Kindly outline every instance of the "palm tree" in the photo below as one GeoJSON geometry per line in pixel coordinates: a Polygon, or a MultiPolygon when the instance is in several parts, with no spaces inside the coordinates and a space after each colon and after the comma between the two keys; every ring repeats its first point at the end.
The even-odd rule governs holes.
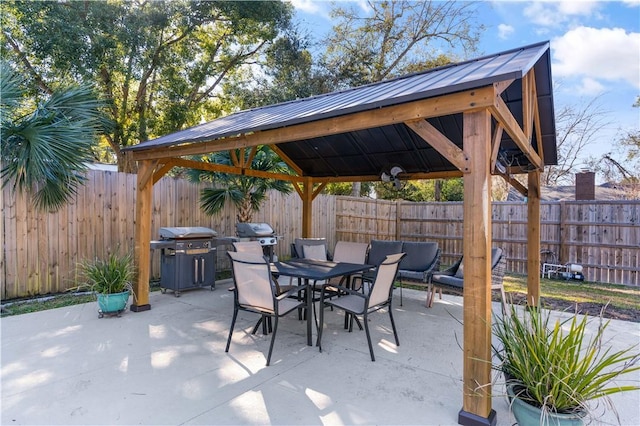
{"type": "Polygon", "coordinates": [[[73,87],[57,91],[43,100],[29,98],[24,79],[4,61],[0,65],[0,93],[2,94],[0,103],[1,159],[0,176],[3,181],[2,187],[12,182],[14,191],[29,193],[37,209],[54,211],[66,204],[76,193],[78,187],[85,181],[86,165],[93,157],[91,149],[99,132],[106,124],[100,111],[101,104],[93,94],[91,87],[85,86],[73,87]]]}
{"type": "MultiPolygon", "coordinates": [[[[200,200],[201,207],[206,214],[213,215],[219,213],[223,208],[228,199],[239,209],[237,216],[238,222],[251,222],[253,212],[257,212],[266,198],[268,190],[274,190],[286,194],[290,193],[293,189],[290,183],[279,180],[240,175],[194,170],[189,170],[188,175],[192,181],[208,181],[215,183],[215,187],[202,189],[200,200]]],[[[268,146],[259,146],[251,163],[251,169],[279,173],[290,174],[291,170],[268,146]]],[[[233,165],[228,151],[212,153],[206,160],[211,163],[229,165],[233,165]]],[[[249,154],[248,151],[245,155],[245,161],[248,161],[249,154]]],[[[241,156],[240,150],[236,150],[236,155],[241,156]]]]}

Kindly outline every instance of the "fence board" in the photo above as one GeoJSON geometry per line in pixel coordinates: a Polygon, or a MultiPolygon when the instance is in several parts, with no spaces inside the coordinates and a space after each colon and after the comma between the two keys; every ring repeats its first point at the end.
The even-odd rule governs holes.
{"type": "MultiPolygon", "coordinates": [[[[86,185],[80,188],[74,201],[55,213],[41,213],[32,208],[29,198],[11,193],[10,185],[3,187],[1,200],[3,216],[0,228],[3,241],[0,259],[0,294],[4,299],[63,291],[79,284],[77,263],[82,260],[102,256],[115,249],[132,250],[134,246],[136,175],[90,170],[86,185]]],[[[541,202],[541,249],[555,252],[559,263],[577,263],[582,265],[587,280],[640,286],[640,200],[583,202],[541,202]]],[[[313,202],[312,237],[326,237],[330,249],[338,240],[368,242],[372,239],[430,240],[438,242],[443,254],[443,264],[450,264],[462,254],[462,203],[417,203],[319,195],[313,202]]],[[[230,203],[217,215],[209,217],[199,209],[199,192],[208,185],[164,176],[153,188],[152,237],[157,238],[161,226],[204,226],[212,228],[221,236],[235,236],[236,210],[230,203]]],[[[492,204],[493,245],[504,248],[508,258],[507,270],[527,274],[527,217],[526,202],[504,202],[492,204]]],[[[288,196],[272,191],[260,212],[254,215],[253,222],[268,222],[281,237],[274,253],[280,258],[289,256],[291,242],[301,235],[302,202],[295,192],[288,196]]],[[[157,279],[160,273],[160,253],[152,253],[150,277],[157,279]]],[[[218,269],[229,269],[226,247],[220,247],[217,255],[218,269]]]]}

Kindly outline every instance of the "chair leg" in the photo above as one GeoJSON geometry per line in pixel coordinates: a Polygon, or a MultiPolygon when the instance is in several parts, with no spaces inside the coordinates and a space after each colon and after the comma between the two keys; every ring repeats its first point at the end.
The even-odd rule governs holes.
{"type": "Polygon", "coordinates": [[[321,340],[322,338],[323,328],[324,314],[325,304],[322,302],[320,306],[319,321],[318,331],[316,345],[319,349],[319,352],[322,352],[321,340]]]}
{"type": "Polygon", "coordinates": [[[365,311],[363,318],[364,326],[368,344],[371,358],[372,361],[375,362],[375,358],[373,350],[373,348],[369,331],[369,330],[367,314],[365,311]]]}
{"type": "Polygon", "coordinates": [[[231,324],[227,342],[225,350],[225,352],[228,352],[232,338],[232,336],[237,316],[238,312],[237,306],[235,309],[234,307],[234,311],[231,324]]]}
{"type": "Polygon", "coordinates": [[[278,324],[278,316],[274,316],[274,323],[272,336],[268,353],[266,366],[269,366],[272,352],[275,340],[278,324]]]}
{"type": "Polygon", "coordinates": [[[396,345],[397,346],[399,346],[400,345],[398,336],[394,320],[392,313],[392,308],[390,303],[388,309],[391,322],[392,328],[394,334],[396,345]]]}

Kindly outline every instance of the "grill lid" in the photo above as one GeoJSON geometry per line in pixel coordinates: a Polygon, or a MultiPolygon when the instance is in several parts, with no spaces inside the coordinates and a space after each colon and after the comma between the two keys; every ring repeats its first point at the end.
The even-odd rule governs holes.
{"type": "Polygon", "coordinates": [[[238,237],[249,237],[272,236],[274,233],[274,231],[269,224],[265,223],[236,223],[236,229],[238,237]]]}
{"type": "Polygon", "coordinates": [[[200,238],[211,238],[217,236],[217,232],[212,229],[204,227],[162,227],[159,231],[161,239],[177,239],[200,238]]]}

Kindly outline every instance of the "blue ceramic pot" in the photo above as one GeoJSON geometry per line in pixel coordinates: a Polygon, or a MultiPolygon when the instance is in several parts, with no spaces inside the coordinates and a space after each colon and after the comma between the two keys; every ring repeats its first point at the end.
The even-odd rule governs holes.
{"type": "Polygon", "coordinates": [[[537,426],[541,425],[558,426],[584,426],[584,421],[585,413],[566,414],[549,412],[545,413],[538,407],[529,404],[515,395],[513,384],[507,384],[507,394],[510,400],[511,409],[519,426],[537,426]]]}
{"type": "Polygon", "coordinates": [[[98,294],[97,297],[98,305],[101,313],[117,313],[123,311],[125,308],[129,298],[129,291],[125,291],[125,292],[109,294],[98,294]]]}

